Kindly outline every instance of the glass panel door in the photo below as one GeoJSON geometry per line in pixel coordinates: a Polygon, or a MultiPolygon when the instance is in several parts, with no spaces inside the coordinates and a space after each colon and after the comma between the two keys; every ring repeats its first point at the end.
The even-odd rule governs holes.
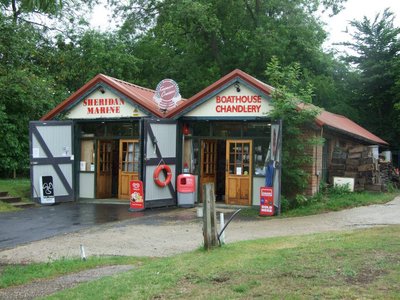
{"type": "Polygon", "coordinates": [[[129,199],[129,180],[138,180],[140,148],[138,140],[120,140],[120,153],[119,158],[120,162],[119,173],[119,181],[118,198],[123,199],[129,199]]]}
{"type": "Polygon", "coordinates": [[[227,140],[227,151],[226,156],[227,162],[225,198],[227,204],[246,205],[250,205],[251,203],[252,158],[252,140],[227,140]]]}

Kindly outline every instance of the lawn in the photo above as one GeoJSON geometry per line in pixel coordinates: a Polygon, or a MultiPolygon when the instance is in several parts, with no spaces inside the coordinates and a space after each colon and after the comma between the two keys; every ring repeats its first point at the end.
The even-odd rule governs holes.
{"type": "MultiPolygon", "coordinates": [[[[172,257],[136,261],[132,258],[126,258],[125,263],[136,263],[136,268],[126,273],[83,284],[71,289],[54,294],[48,299],[251,299],[255,298],[290,299],[399,299],[400,289],[400,225],[336,233],[329,233],[290,237],[263,239],[229,244],[209,252],[200,250],[172,257]]],[[[92,258],[86,262],[74,261],[78,265],[90,264],[91,259],[102,260],[98,258],[92,258]]],[[[13,276],[23,277],[23,269],[19,269],[13,276]]],[[[2,277],[7,276],[8,270],[4,270],[2,277]]],[[[45,264],[49,267],[60,262],[45,264]]],[[[36,274],[38,278],[46,268],[36,274]]]]}
{"type": "MultiPolygon", "coordinates": [[[[0,179],[0,191],[3,192],[8,192],[10,196],[20,197],[24,202],[30,201],[30,179],[24,179],[26,178],[22,179],[0,179]]],[[[13,211],[18,209],[7,203],[0,201],[0,212],[13,211]]]]}
{"type": "Polygon", "coordinates": [[[18,196],[22,198],[21,199],[26,201],[30,200],[30,180],[29,178],[25,178],[23,179],[1,179],[0,182],[0,191],[4,191],[9,193],[10,195],[14,196],[18,196]]]}

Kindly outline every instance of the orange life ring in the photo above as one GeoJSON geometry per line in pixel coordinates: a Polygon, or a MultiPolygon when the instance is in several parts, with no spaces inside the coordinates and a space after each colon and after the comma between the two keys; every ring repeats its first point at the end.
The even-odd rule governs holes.
{"type": "Polygon", "coordinates": [[[171,182],[172,176],[171,168],[167,165],[163,164],[161,165],[159,165],[155,170],[153,174],[153,177],[156,184],[161,187],[165,187],[166,186],[171,182]],[[159,175],[162,170],[165,170],[167,174],[167,175],[164,182],[159,179],[159,175]]]}

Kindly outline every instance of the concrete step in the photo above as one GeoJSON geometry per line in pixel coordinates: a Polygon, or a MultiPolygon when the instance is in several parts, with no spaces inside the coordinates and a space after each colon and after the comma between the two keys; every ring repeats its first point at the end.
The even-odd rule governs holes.
{"type": "Polygon", "coordinates": [[[20,197],[6,196],[0,196],[0,201],[7,203],[14,203],[22,201],[20,197]]]}
{"type": "Polygon", "coordinates": [[[13,203],[9,203],[13,206],[19,208],[27,208],[36,206],[36,203],[32,202],[17,202],[13,203]]]}

